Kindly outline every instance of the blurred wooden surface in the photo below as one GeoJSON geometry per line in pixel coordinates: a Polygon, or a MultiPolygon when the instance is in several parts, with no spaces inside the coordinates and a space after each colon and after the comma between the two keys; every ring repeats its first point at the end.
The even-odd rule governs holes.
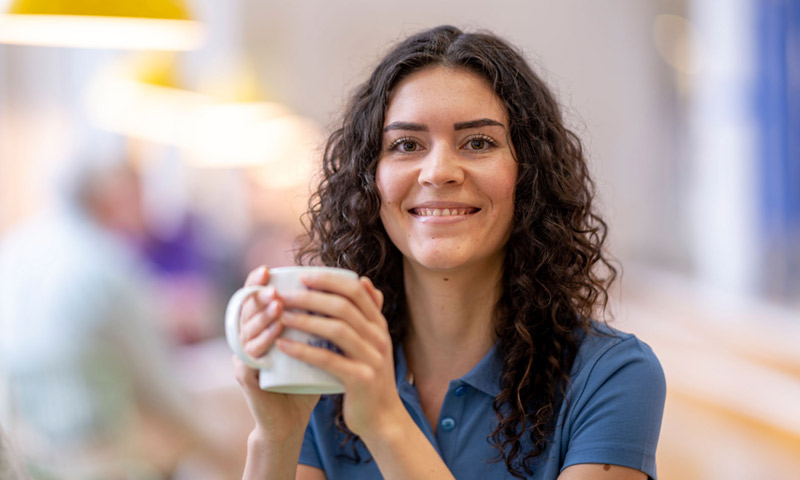
{"type": "Polygon", "coordinates": [[[661,361],[667,379],[668,393],[657,459],[660,480],[795,480],[800,478],[800,347],[800,312],[789,307],[772,305],[710,289],[675,276],[649,271],[626,272],[613,325],[637,335],[652,347],[661,361]]]}

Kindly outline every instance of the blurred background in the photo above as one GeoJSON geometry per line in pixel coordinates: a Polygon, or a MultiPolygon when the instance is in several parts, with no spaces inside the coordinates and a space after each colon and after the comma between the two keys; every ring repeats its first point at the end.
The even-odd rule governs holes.
{"type": "Polygon", "coordinates": [[[363,0],[240,0],[61,2],[4,0],[0,28],[0,424],[33,478],[223,479],[240,477],[251,420],[235,382],[222,331],[223,304],[254,266],[292,264],[291,251],[324,139],[349,95],[393,41],[444,22],[469,30],[489,29],[519,46],[560,97],[571,127],[584,141],[610,231],[610,248],[624,272],[609,309],[618,328],[634,332],[653,347],[666,370],[668,395],[658,456],[660,479],[790,479],[800,468],[800,208],[800,1],[784,0],[440,1],[408,0],[401,5],[363,0]]]}

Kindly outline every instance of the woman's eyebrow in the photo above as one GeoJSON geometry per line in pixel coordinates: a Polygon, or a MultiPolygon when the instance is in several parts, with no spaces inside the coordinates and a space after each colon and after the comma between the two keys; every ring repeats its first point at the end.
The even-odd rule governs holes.
{"type": "Polygon", "coordinates": [[[422,124],[415,123],[409,122],[398,121],[390,124],[384,127],[384,133],[393,130],[423,131],[428,131],[428,127],[422,124]]]}
{"type": "MultiPolygon", "coordinates": [[[[499,126],[505,128],[505,125],[495,120],[487,118],[461,122],[454,124],[454,130],[460,130],[490,126],[499,126]]],[[[395,130],[418,131],[427,131],[429,130],[427,126],[422,124],[410,122],[396,121],[384,127],[384,132],[395,130]]]]}
{"type": "Polygon", "coordinates": [[[471,121],[461,122],[454,124],[454,130],[460,130],[474,128],[489,126],[499,126],[504,128],[506,127],[502,123],[492,119],[486,118],[471,121]]]}

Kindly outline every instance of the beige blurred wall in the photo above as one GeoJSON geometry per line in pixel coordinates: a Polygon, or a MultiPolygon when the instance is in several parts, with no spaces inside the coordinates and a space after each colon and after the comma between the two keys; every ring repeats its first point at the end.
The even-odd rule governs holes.
{"type": "MultiPolygon", "coordinates": [[[[620,257],[662,261],[678,265],[685,263],[686,251],[670,190],[674,186],[662,180],[676,171],[675,116],[680,113],[674,97],[673,74],[659,56],[653,41],[653,22],[658,14],[679,12],[681,4],[676,1],[643,2],[636,0],[588,1],[444,1],[410,0],[401,4],[361,0],[341,1],[310,0],[301,2],[252,0],[221,2],[197,0],[197,13],[208,21],[211,43],[197,52],[183,54],[191,65],[201,65],[230,51],[241,50],[253,62],[267,98],[279,101],[327,126],[331,124],[352,89],[363,79],[382,53],[393,41],[422,29],[446,23],[472,29],[490,29],[522,48],[557,92],[565,106],[570,123],[584,141],[596,177],[604,210],[609,220],[614,252],[620,257]]],[[[65,131],[86,122],[79,101],[81,83],[90,73],[73,71],[96,69],[100,56],[89,52],[65,52],[49,48],[0,46],[0,213],[0,233],[39,205],[43,193],[42,172],[64,140],[65,131]]]]}

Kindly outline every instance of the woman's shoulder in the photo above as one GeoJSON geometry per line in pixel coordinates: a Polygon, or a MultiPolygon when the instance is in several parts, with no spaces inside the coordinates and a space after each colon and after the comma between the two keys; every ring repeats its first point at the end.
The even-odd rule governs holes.
{"type": "Polygon", "coordinates": [[[593,321],[587,329],[581,331],[578,335],[578,350],[572,370],[572,378],[573,382],[592,377],[604,377],[623,374],[634,376],[640,381],[648,379],[657,384],[664,384],[664,377],[663,370],[656,354],[649,345],[631,333],[626,332],[613,327],[603,322],[593,321]]]}
{"type": "Polygon", "coordinates": [[[666,395],[666,384],[664,374],[657,356],[649,346],[634,335],[595,321],[588,330],[579,333],[579,345],[569,384],[568,401],[563,403],[561,411],[561,438],[557,440],[562,458],[562,467],[584,463],[606,463],[620,465],[640,470],[655,478],[655,454],[666,395]]]}

